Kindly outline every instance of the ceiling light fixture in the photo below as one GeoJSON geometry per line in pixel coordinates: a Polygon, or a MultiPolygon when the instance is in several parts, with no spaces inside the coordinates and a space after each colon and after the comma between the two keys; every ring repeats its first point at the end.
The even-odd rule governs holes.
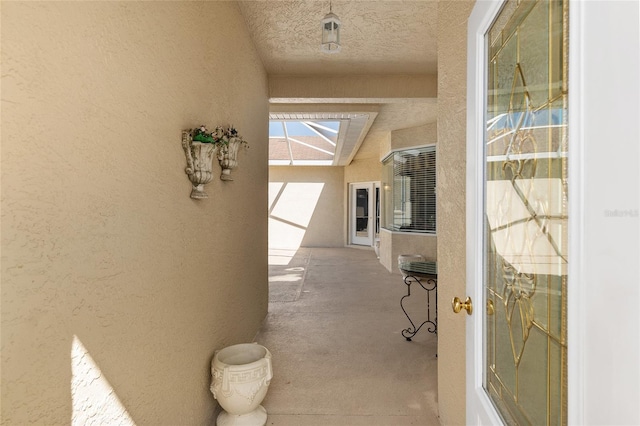
{"type": "Polygon", "coordinates": [[[330,10],[328,14],[326,14],[322,20],[322,39],[321,50],[327,53],[336,53],[341,50],[340,39],[341,20],[332,12],[332,5],[330,1],[330,10]]]}

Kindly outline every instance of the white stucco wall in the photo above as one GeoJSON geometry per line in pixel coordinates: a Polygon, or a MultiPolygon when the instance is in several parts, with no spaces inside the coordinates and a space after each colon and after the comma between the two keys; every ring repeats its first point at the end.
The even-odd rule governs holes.
{"type": "Polygon", "coordinates": [[[267,312],[267,78],[234,2],[2,2],[2,296],[2,424],[78,424],[88,417],[98,424],[210,424],[216,404],[209,390],[210,364],[214,351],[230,344],[252,340],[267,312]],[[206,188],[211,198],[201,201],[191,200],[180,136],[181,130],[205,123],[210,126],[233,124],[252,146],[240,154],[233,182],[212,181],[206,188]]]}

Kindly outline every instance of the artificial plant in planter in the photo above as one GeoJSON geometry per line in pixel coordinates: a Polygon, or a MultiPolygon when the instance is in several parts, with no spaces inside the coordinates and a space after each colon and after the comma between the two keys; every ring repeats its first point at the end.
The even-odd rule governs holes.
{"type": "Polygon", "coordinates": [[[209,197],[204,191],[204,185],[210,182],[212,178],[212,163],[215,153],[222,168],[221,180],[233,180],[230,176],[230,171],[237,166],[237,153],[241,145],[248,148],[248,143],[240,136],[235,128],[231,126],[225,130],[220,126],[211,132],[203,125],[197,128],[182,131],[182,144],[187,160],[187,167],[185,171],[192,183],[191,198],[200,199],[209,197]]]}
{"type": "Polygon", "coordinates": [[[208,183],[212,180],[212,170],[213,158],[218,148],[212,133],[207,131],[204,125],[198,128],[186,130],[182,132],[182,144],[187,160],[187,166],[185,170],[192,184],[191,198],[198,199],[209,198],[204,189],[204,185],[208,183]]]}
{"type": "Polygon", "coordinates": [[[242,147],[248,148],[248,143],[240,136],[235,128],[232,126],[226,129],[219,127],[217,127],[214,132],[214,137],[218,146],[217,157],[222,170],[221,179],[228,181],[233,180],[230,175],[231,170],[237,166],[237,154],[241,146],[242,147]]]}

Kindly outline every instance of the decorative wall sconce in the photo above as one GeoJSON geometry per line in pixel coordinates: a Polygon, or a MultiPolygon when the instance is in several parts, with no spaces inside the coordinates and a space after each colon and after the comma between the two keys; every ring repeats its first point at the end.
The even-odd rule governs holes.
{"type": "Polygon", "coordinates": [[[332,6],[330,1],[330,11],[322,20],[322,40],[321,49],[326,53],[335,53],[339,52],[341,48],[340,41],[340,36],[341,22],[337,15],[332,13],[332,6]]]}
{"type": "Polygon", "coordinates": [[[212,132],[208,131],[204,125],[194,129],[182,131],[182,145],[185,152],[187,163],[185,171],[192,183],[191,198],[198,199],[208,198],[203,186],[211,181],[213,175],[212,170],[213,158],[215,154],[222,169],[221,180],[229,181],[233,180],[230,175],[231,170],[237,166],[237,154],[241,146],[248,147],[248,143],[240,136],[235,128],[231,127],[225,129],[218,127],[212,132]]]}
{"type": "Polygon", "coordinates": [[[233,180],[230,175],[231,170],[237,166],[237,156],[240,146],[247,148],[249,144],[240,136],[235,128],[231,127],[224,131],[220,128],[220,132],[224,132],[219,137],[217,157],[222,170],[220,178],[225,181],[229,181],[233,180]]]}
{"type": "Polygon", "coordinates": [[[182,144],[187,160],[187,166],[185,171],[192,184],[191,198],[198,199],[208,198],[203,186],[212,180],[212,163],[214,155],[218,147],[211,141],[207,141],[200,129],[195,129],[182,132],[182,144]]]}

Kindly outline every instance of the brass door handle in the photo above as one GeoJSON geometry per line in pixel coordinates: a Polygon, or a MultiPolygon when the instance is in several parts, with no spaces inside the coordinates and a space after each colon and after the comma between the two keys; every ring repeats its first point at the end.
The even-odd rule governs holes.
{"type": "Polygon", "coordinates": [[[465,301],[463,302],[462,303],[458,297],[454,297],[452,301],[452,308],[454,312],[455,313],[459,313],[462,309],[466,310],[468,315],[471,315],[473,310],[472,299],[468,296],[465,301]]]}

